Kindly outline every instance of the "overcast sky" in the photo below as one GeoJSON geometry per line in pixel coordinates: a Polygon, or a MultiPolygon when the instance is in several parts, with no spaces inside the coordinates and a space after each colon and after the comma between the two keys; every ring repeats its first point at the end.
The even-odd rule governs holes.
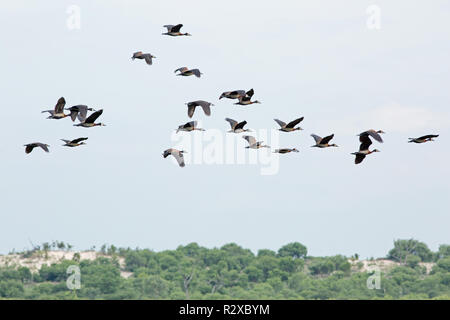
{"type": "MultiPolygon", "coordinates": [[[[450,4],[446,1],[240,1],[8,1],[0,1],[1,138],[0,197],[0,253],[30,248],[30,240],[35,244],[55,240],[68,242],[80,250],[104,244],[164,250],[194,242],[210,248],[232,242],[255,251],[264,248],[276,250],[288,242],[299,241],[308,247],[310,255],[359,254],[363,257],[384,256],[392,246],[393,239],[413,237],[427,243],[435,251],[441,243],[450,243],[449,160],[450,115],[449,102],[450,4]],[[189,143],[174,140],[174,128],[188,121],[185,103],[199,98],[215,103],[210,118],[197,109],[193,119],[211,132],[223,132],[222,139],[237,142],[236,152],[262,154],[269,150],[247,150],[240,136],[224,133],[230,129],[224,117],[247,121],[255,135],[278,127],[273,118],[289,121],[304,115],[303,131],[270,133],[263,140],[273,147],[296,147],[300,152],[280,156],[275,174],[262,174],[263,164],[223,164],[189,163],[183,169],[161,156],[163,149],[180,145],[193,156],[189,143]],[[49,120],[40,111],[53,108],[60,96],[64,96],[68,107],[81,103],[105,111],[99,120],[108,126],[87,129],[73,126],[71,119],[49,120]],[[369,156],[357,166],[351,153],[359,149],[358,133],[371,128],[385,130],[384,144],[373,143],[381,152],[369,156]],[[224,90],[255,88],[254,98],[263,103],[250,106],[235,106],[232,100],[217,98],[224,90]],[[312,149],[311,132],[323,136],[333,133],[338,148],[312,149]],[[163,37],[163,25],[183,23],[182,31],[192,33],[192,37],[163,37]],[[157,56],[152,67],[129,57],[139,49],[157,56]],[[173,70],[185,66],[202,70],[203,77],[176,77],[173,70]],[[50,144],[50,154],[37,149],[26,156],[23,144],[36,141],[50,144]],[[70,139],[89,136],[87,145],[76,148],[62,147],[60,139],[70,139]],[[433,133],[441,135],[433,143],[409,144],[408,138],[433,133]],[[379,29],[372,28],[370,4],[380,9],[379,29]],[[80,29],[73,25],[79,8],[80,29]]],[[[198,139],[208,146],[206,132],[178,133],[179,137],[198,139]]]]}

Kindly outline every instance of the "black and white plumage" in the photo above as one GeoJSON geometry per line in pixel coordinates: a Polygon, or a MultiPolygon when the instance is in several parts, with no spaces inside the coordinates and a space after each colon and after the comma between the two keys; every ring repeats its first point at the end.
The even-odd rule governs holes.
{"type": "Polygon", "coordinates": [[[311,146],[312,147],[326,148],[327,147],[339,147],[335,144],[329,144],[330,140],[333,139],[334,135],[335,134],[332,134],[323,138],[317,135],[313,134],[310,135],[314,138],[314,139],[316,143],[315,145],[311,146]]]}
{"type": "Polygon", "coordinates": [[[271,147],[267,145],[263,145],[263,141],[258,141],[252,136],[245,135],[241,137],[247,141],[249,145],[244,148],[253,149],[265,148],[269,148],[271,147]]]}
{"type": "Polygon", "coordinates": [[[304,130],[300,127],[294,127],[298,124],[302,121],[303,121],[304,117],[302,117],[292,121],[287,124],[284,122],[278,119],[274,119],[274,121],[278,123],[281,128],[278,130],[285,132],[290,132],[298,130],[304,130]]]}
{"type": "Polygon", "coordinates": [[[74,124],[74,126],[79,126],[88,128],[96,126],[105,126],[105,124],[101,123],[95,123],[95,122],[99,116],[103,113],[103,109],[99,109],[101,110],[96,111],[93,113],[82,122],[78,124],[74,124]]]}
{"type": "Polygon", "coordinates": [[[192,121],[182,125],[180,125],[176,131],[177,134],[179,131],[183,131],[190,132],[196,130],[201,131],[205,131],[204,129],[200,128],[197,127],[197,121],[192,121]]]}
{"type": "Polygon", "coordinates": [[[73,122],[77,117],[80,122],[84,122],[86,119],[88,111],[94,111],[96,110],[85,105],[77,105],[65,109],[70,111],[70,116],[73,122]]]}
{"type": "Polygon", "coordinates": [[[439,135],[431,134],[429,135],[427,135],[416,138],[407,138],[410,140],[407,142],[412,143],[410,142],[418,143],[422,143],[430,141],[434,141],[434,137],[435,138],[439,137],[439,135]]]}
{"type": "Polygon", "coordinates": [[[295,152],[299,152],[299,150],[295,148],[280,148],[282,149],[278,149],[274,150],[274,153],[287,154],[285,153],[295,152]]]}
{"type": "Polygon", "coordinates": [[[46,118],[48,119],[61,119],[66,117],[70,115],[69,114],[65,114],[64,111],[64,107],[66,103],[65,99],[66,98],[62,97],[60,98],[59,98],[53,110],[45,110],[40,113],[44,113],[46,112],[50,113],[50,116],[46,118]]]}
{"type": "Polygon", "coordinates": [[[383,143],[383,140],[380,134],[384,134],[385,132],[381,130],[377,130],[377,131],[373,129],[369,129],[369,130],[363,132],[358,135],[359,136],[370,136],[377,141],[381,143],[383,143]]]}
{"type": "Polygon", "coordinates": [[[177,36],[191,36],[191,34],[187,33],[181,33],[180,30],[183,26],[183,24],[179,24],[175,25],[164,25],[163,27],[167,28],[167,32],[166,33],[162,33],[162,35],[177,36]]]}
{"type": "Polygon", "coordinates": [[[252,98],[254,94],[254,90],[252,89],[251,89],[243,96],[238,97],[238,102],[234,104],[237,105],[246,105],[255,104],[259,104],[262,103],[257,100],[251,101],[251,97],[252,98]]]}
{"type": "Polygon", "coordinates": [[[74,147],[87,144],[86,143],[82,141],[84,141],[88,139],[87,137],[80,137],[82,138],[77,138],[72,140],[60,139],[66,143],[62,146],[74,147]]]}
{"type": "Polygon", "coordinates": [[[244,127],[247,123],[247,121],[237,122],[236,120],[229,118],[225,118],[226,121],[230,123],[231,128],[232,129],[227,132],[235,133],[248,132],[252,131],[249,129],[244,129],[244,127]]]}
{"type": "Polygon", "coordinates": [[[352,155],[355,155],[355,164],[358,164],[362,162],[365,158],[368,155],[375,152],[381,152],[377,149],[375,149],[371,151],[370,152],[369,148],[372,143],[371,138],[370,140],[369,134],[364,134],[366,135],[360,135],[359,139],[361,143],[360,146],[359,151],[357,152],[352,153],[352,155]]]}

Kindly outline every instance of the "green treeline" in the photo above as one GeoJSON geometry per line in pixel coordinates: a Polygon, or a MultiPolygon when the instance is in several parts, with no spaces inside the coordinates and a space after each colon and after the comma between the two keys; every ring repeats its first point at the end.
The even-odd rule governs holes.
{"type": "MultiPolygon", "coordinates": [[[[379,289],[368,289],[368,277],[375,277],[376,273],[367,271],[365,264],[374,266],[379,260],[359,261],[356,254],[350,258],[339,255],[327,257],[312,257],[307,255],[307,248],[299,243],[290,243],[275,251],[264,249],[255,254],[233,243],[209,250],[194,243],[171,250],[156,252],[146,249],[117,248],[113,246],[103,247],[95,260],[80,260],[80,254],[75,254],[73,260],[63,260],[50,266],[44,265],[34,274],[25,266],[0,266],[0,299],[7,299],[450,299],[450,245],[440,245],[438,252],[433,252],[423,243],[413,239],[396,241],[385,258],[397,263],[379,273],[379,289]],[[72,265],[79,266],[81,278],[81,289],[69,290],[66,283],[69,275],[66,270],[72,265]]],[[[49,249],[48,245],[20,254],[26,257],[46,257],[49,249]]]]}

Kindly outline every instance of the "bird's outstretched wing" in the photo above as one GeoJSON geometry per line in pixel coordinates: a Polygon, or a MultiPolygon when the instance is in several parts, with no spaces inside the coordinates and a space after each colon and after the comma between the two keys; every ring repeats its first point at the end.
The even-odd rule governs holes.
{"type": "Polygon", "coordinates": [[[280,127],[284,128],[282,127],[286,126],[286,123],[278,119],[274,119],[274,121],[278,123],[280,127]]]}
{"type": "Polygon", "coordinates": [[[75,144],[80,142],[83,141],[87,140],[89,138],[87,137],[83,137],[75,139],[69,142],[74,143],[75,143],[75,144]]]}
{"type": "Polygon", "coordinates": [[[359,153],[355,155],[355,164],[358,164],[362,162],[366,156],[367,155],[361,154],[359,154],[359,153]]]}
{"type": "Polygon", "coordinates": [[[55,106],[55,113],[62,113],[64,109],[64,107],[66,103],[65,99],[63,98],[65,97],[60,97],[62,98],[59,98],[56,105],[55,106]]]}
{"type": "Polygon", "coordinates": [[[434,138],[438,137],[440,135],[427,135],[417,138],[417,140],[422,140],[434,138]]]}
{"type": "Polygon", "coordinates": [[[225,118],[226,121],[229,122],[232,129],[238,124],[238,122],[230,118],[225,118]]]}
{"type": "Polygon", "coordinates": [[[171,31],[174,26],[175,25],[164,25],[163,27],[167,28],[167,31],[170,32],[171,32],[171,31]]]}
{"type": "Polygon", "coordinates": [[[235,130],[239,129],[243,129],[243,128],[247,123],[247,121],[243,121],[239,123],[235,126],[234,130],[235,128],[235,130]]]}
{"type": "Polygon", "coordinates": [[[248,145],[252,145],[256,144],[257,141],[256,140],[253,136],[249,136],[247,135],[242,137],[250,144],[248,145]]]}
{"type": "Polygon", "coordinates": [[[175,73],[178,72],[178,71],[182,73],[189,70],[187,67],[182,67],[177,69],[173,72],[175,73]]]}
{"type": "Polygon", "coordinates": [[[194,104],[188,104],[188,117],[191,118],[192,118],[193,115],[195,111],[196,105],[194,104]]]}
{"type": "Polygon", "coordinates": [[[330,134],[332,135],[327,136],[322,139],[320,143],[323,144],[327,144],[334,136],[334,134],[330,134]]]}
{"type": "Polygon", "coordinates": [[[366,131],[361,133],[360,136],[366,136],[370,135],[372,138],[381,143],[383,143],[383,140],[379,133],[372,129],[366,131]]]}
{"type": "Polygon", "coordinates": [[[199,69],[192,69],[191,72],[197,77],[201,77],[201,73],[202,74],[199,69]]]}
{"type": "Polygon", "coordinates": [[[316,143],[320,143],[322,139],[320,136],[313,134],[310,135],[314,138],[314,139],[316,143]]]}
{"type": "Polygon", "coordinates": [[[103,113],[103,109],[99,109],[101,110],[96,111],[89,116],[84,122],[87,123],[94,123],[97,118],[103,113]]]}
{"type": "Polygon", "coordinates": [[[293,128],[298,124],[305,118],[303,117],[296,119],[290,122],[285,126],[288,128],[293,128]]]}
{"type": "Polygon", "coordinates": [[[178,24],[174,26],[171,26],[171,27],[169,31],[170,32],[179,32],[181,28],[183,25],[184,24],[178,24]]]}
{"type": "Polygon", "coordinates": [[[368,150],[372,142],[368,135],[361,135],[359,139],[361,143],[359,150],[361,151],[366,150],[368,150]]]}
{"type": "Polygon", "coordinates": [[[141,55],[143,56],[145,60],[148,65],[152,65],[152,58],[151,54],[143,54],[145,55],[141,55]]]}
{"type": "Polygon", "coordinates": [[[244,94],[250,98],[254,95],[254,91],[253,88],[251,89],[244,94]]]}
{"type": "Polygon", "coordinates": [[[206,101],[200,100],[196,100],[198,101],[194,101],[195,104],[202,107],[203,110],[206,115],[209,116],[211,115],[211,111],[210,106],[214,104],[212,104],[206,101]]]}

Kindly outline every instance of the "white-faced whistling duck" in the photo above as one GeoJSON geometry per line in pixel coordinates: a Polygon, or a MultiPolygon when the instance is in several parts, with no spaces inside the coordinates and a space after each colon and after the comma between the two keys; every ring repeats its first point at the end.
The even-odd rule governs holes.
{"type": "Polygon", "coordinates": [[[182,26],[183,28],[183,24],[178,24],[176,25],[164,25],[163,27],[167,28],[167,32],[166,33],[162,33],[162,35],[177,36],[191,36],[191,34],[187,33],[181,33],[180,30],[182,26]]]}
{"type": "Polygon", "coordinates": [[[84,141],[88,139],[87,137],[82,137],[77,139],[69,140],[61,139],[61,140],[66,143],[62,146],[75,147],[82,145],[85,145],[86,143],[82,141],[84,141]]]}
{"type": "Polygon", "coordinates": [[[175,158],[181,168],[185,166],[184,160],[183,153],[187,153],[187,152],[183,150],[179,150],[172,148],[171,148],[164,151],[163,156],[165,158],[171,155],[175,158]]]}
{"type": "Polygon", "coordinates": [[[64,97],[60,97],[62,98],[59,98],[55,107],[54,110],[48,110],[42,111],[42,113],[46,112],[50,113],[50,116],[46,118],[48,119],[61,119],[66,117],[70,115],[68,114],[64,114],[64,107],[66,103],[64,97]]]}
{"type": "Polygon", "coordinates": [[[179,72],[177,75],[178,76],[189,76],[194,75],[199,78],[204,73],[201,73],[199,69],[189,69],[186,67],[182,67],[175,70],[174,73],[179,72]]]}
{"type": "Polygon", "coordinates": [[[380,134],[384,134],[385,132],[381,130],[376,131],[373,129],[369,129],[371,130],[368,130],[359,134],[358,136],[367,136],[369,135],[377,141],[381,143],[383,143],[383,140],[380,134]]]}
{"type": "Polygon", "coordinates": [[[254,94],[254,90],[252,89],[247,92],[246,92],[245,96],[241,96],[237,98],[240,100],[236,103],[234,104],[239,105],[248,105],[258,103],[262,103],[257,100],[251,101],[251,99],[254,94]]]}
{"type": "Polygon", "coordinates": [[[234,120],[229,118],[225,118],[226,121],[230,123],[231,128],[232,129],[227,132],[234,133],[251,132],[251,130],[250,129],[246,129],[242,128],[248,123],[246,121],[238,122],[234,120]]]}
{"type": "Polygon", "coordinates": [[[330,140],[334,137],[334,134],[332,134],[323,138],[314,134],[311,134],[311,135],[314,139],[316,143],[315,145],[311,146],[312,147],[326,148],[327,147],[339,147],[335,144],[329,144],[330,140]]]}
{"type": "Polygon", "coordinates": [[[85,105],[77,105],[69,108],[65,108],[65,109],[71,111],[70,116],[73,122],[78,116],[78,120],[81,122],[84,122],[86,118],[88,110],[89,111],[94,111],[96,110],[85,105]]]}
{"type": "Polygon", "coordinates": [[[284,148],[280,149],[277,149],[273,152],[276,153],[285,154],[287,153],[294,152],[298,152],[300,151],[295,148],[284,148]]]}
{"type": "Polygon", "coordinates": [[[417,138],[407,138],[411,140],[407,141],[410,143],[412,142],[417,143],[422,143],[430,141],[434,141],[433,137],[434,138],[436,138],[440,135],[427,135],[417,138]]]}
{"type": "Polygon", "coordinates": [[[137,59],[144,59],[145,61],[148,65],[152,65],[152,58],[156,58],[156,57],[149,53],[145,53],[145,54],[141,51],[137,51],[139,52],[135,52],[131,58],[132,60],[137,59]]]}
{"type": "Polygon", "coordinates": [[[103,109],[99,109],[101,110],[96,111],[93,113],[82,122],[78,124],[74,124],[74,126],[79,126],[88,128],[96,126],[105,126],[105,124],[101,123],[95,123],[95,120],[103,113],[103,109]]]}
{"type": "Polygon", "coordinates": [[[50,146],[48,144],[44,144],[39,142],[33,142],[35,143],[30,143],[23,146],[27,147],[25,149],[25,153],[28,154],[32,152],[32,151],[35,147],[39,147],[43,149],[44,151],[48,153],[49,151],[48,147],[50,146]]]}
{"type": "Polygon", "coordinates": [[[245,147],[245,148],[254,149],[265,148],[269,148],[271,147],[267,145],[263,145],[263,141],[256,141],[256,139],[252,136],[251,136],[246,135],[241,138],[245,139],[249,144],[250,145],[245,147]]]}
{"type": "Polygon", "coordinates": [[[287,124],[281,120],[275,119],[273,120],[276,122],[280,125],[281,128],[278,130],[285,132],[291,132],[297,130],[304,130],[300,127],[295,128],[296,125],[301,122],[304,118],[305,117],[301,117],[292,121],[287,124]]]}
{"type": "Polygon", "coordinates": [[[190,132],[195,130],[204,131],[205,131],[205,129],[199,128],[197,126],[197,121],[192,121],[182,125],[180,125],[176,131],[177,134],[179,131],[183,131],[190,132]]]}
{"type": "Polygon", "coordinates": [[[368,155],[375,152],[381,152],[377,149],[375,149],[371,151],[370,152],[369,148],[372,143],[371,138],[370,140],[369,134],[365,134],[367,135],[360,135],[359,139],[361,143],[360,147],[358,152],[350,153],[355,156],[355,164],[358,164],[362,162],[365,158],[368,155]]]}
{"type": "Polygon", "coordinates": [[[211,111],[210,106],[214,106],[215,105],[211,103],[206,101],[200,100],[196,100],[198,101],[194,101],[186,103],[186,104],[188,107],[188,117],[191,118],[192,118],[193,115],[197,106],[200,106],[203,110],[206,115],[209,116],[211,115],[211,111]]]}

